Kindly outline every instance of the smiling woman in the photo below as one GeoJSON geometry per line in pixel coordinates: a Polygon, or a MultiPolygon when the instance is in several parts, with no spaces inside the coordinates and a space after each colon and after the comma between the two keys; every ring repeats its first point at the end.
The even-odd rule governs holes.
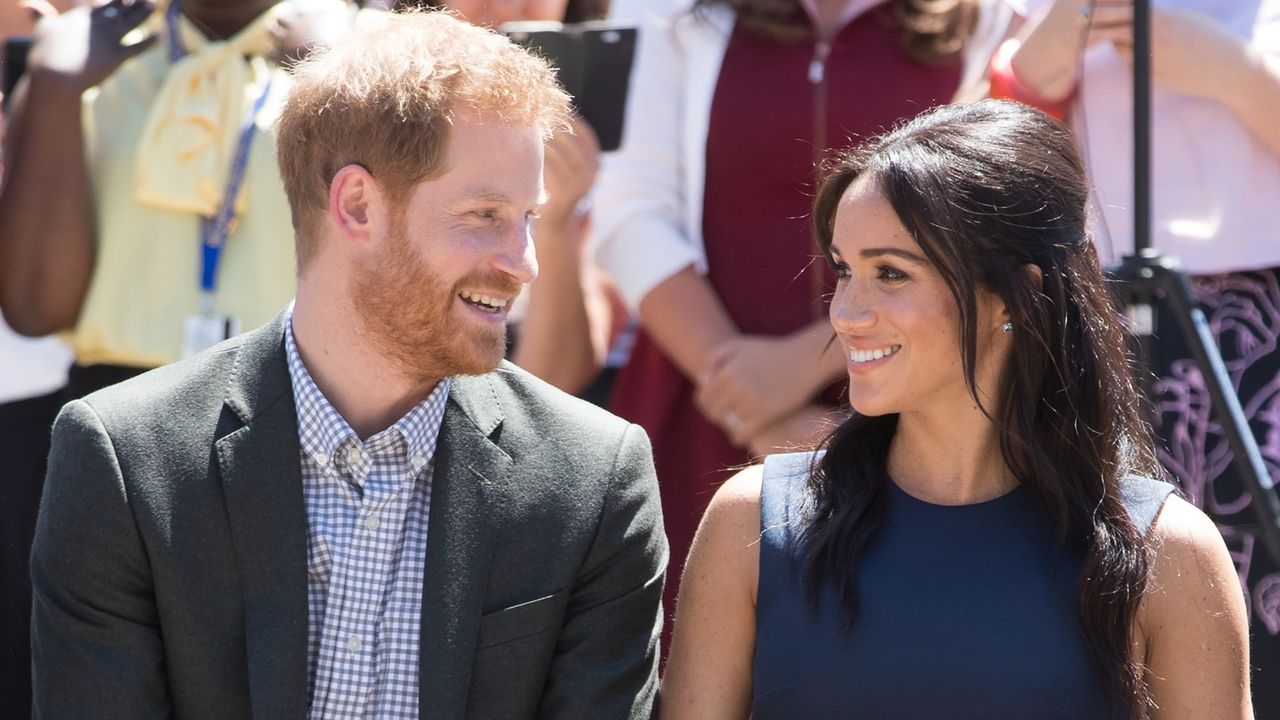
{"type": "Polygon", "coordinates": [[[1211,522],[1163,483],[1132,380],[1121,329],[1085,229],[1086,187],[1081,163],[1065,127],[1020,104],[986,101],[931,111],[841,157],[819,189],[813,214],[818,237],[839,280],[829,317],[846,356],[853,417],[832,433],[821,452],[775,456],[735,477],[717,493],[698,533],[682,585],[674,642],[662,693],[664,718],[755,717],[1027,718],[1250,717],[1244,603],[1226,548],[1211,522]]]}

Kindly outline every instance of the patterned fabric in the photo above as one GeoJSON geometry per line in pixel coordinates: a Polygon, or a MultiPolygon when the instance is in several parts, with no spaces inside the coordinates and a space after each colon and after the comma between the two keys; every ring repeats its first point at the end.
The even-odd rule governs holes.
{"type": "MultiPolygon", "coordinates": [[[[1156,389],[1156,426],[1163,445],[1160,458],[1180,484],[1187,498],[1216,520],[1237,568],[1250,618],[1253,700],[1256,717],[1280,717],[1280,569],[1261,543],[1252,496],[1233,464],[1233,455],[1214,411],[1205,383],[1173,314],[1167,311],[1159,313],[1154,371],[1158,378],[1156,389]]],[[[1192,277],[1193,293],[1203,310],[1272,480],[1280,483],[1280,267],[1264,270],[1192,277]]],[[[1275,241],[1256,237],[1258,243],[1275,241]]]]}
{"type": "Polygon", "coordinates": [[[362,441],[320,392],[303,364],[294,341],[291,311],[286,336],[287,358],[297,410],[304,495],[308,524],[308,718],[342,720],[353,718],[418,718],[420,616],[434,452],[450,387],[449,378],[441,382],[429,396],[389,428],[362,441]]]}

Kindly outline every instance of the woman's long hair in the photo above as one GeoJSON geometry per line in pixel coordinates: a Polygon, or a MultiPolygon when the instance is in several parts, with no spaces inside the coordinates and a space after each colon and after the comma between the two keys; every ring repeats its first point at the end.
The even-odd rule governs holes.
{"type": "MultiPolygon", "coordinates": [[[[1144,536],[1130,521],[1118,485],[1127,474],[1163,475],[1153,450],[1117,310],[1110,299],[1085,223],[1087,189],[1082,163],[1068,129],[1041,113],[1013,102],[985,101],[970,106],[945,106],[922,115],[840,157],[821,185],[815,203],[814,220],[820,245],[829,255],[839,201],[855,180],[874,183],[946,283],[959,309],[959,343],[968,390],[976,398],[977,288],[985,288],[1002,298],[1013,326],[1010,357],[1000,381],[998,407],[983,407],[997,428],[1003,460],[1054,524],[1063,548],[1085,556],[1078,597],[1079,621],[1090,655],[1114,701],[1137,718],[1148,701],[1141,665],[1130,656],[1137,609],[1148,578],[1149,558],[1144,536]],[[1043,272],[1039,284],[1029,264],[1043,272]]],[[[869,539],[883,523],[888,499],[886,461],[898,416],[854,416],[831,433],[808,481],[813,512],[801,533],[807,584],[812,598],[823,585],[835,584],[849,623],[858,615],[857,567],[869,539]]]]}
{"type": "MultiPolygon", "coordinates": [[[[977,4],[975,0],[891,0],[887,7],[891,19],[902,27],[902,44],[912,58],[927,65],[954,60],[977,24],[977,4]]],[[[725,6],[735,10],[738,23],[754,33],[786,41],[801,40],[811,37],[811,22],[798,0],[696,0],[694,8],[725,6]]]]}

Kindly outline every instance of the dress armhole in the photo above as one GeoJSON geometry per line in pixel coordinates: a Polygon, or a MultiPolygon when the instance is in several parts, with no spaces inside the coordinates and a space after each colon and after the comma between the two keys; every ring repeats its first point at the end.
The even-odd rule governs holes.
{"type": "Polygon", "coordinates": [[[1175,486],[1168,482],[1142,476],[1131,475],[1123,478],[1120,484],[1120,495],[1132,522],[1142,536],[1148,534],[1168,497],[1176,491],[1175,486]]]}

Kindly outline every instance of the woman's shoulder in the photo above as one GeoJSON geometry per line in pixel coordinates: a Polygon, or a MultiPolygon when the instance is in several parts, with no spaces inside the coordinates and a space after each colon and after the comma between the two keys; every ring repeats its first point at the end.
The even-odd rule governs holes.
{"type": "Polygon", "coordinates": [[[1139,609],[1140,651],[1150,677],[1161,679],[1152,683],[1153,700],[1161,707],[1184,709],[1186,717],[1252,717],[1248,712],[1248,645],[1247,612],[1239,578],[1222,536],[1210,518],[1193,505],[1175,495],[1165,502],[1148,537],[1153,551],[1147,586],[1139,609]]]}
{"type": "Polygon", "coordinates": [[[1234,565],[1220,531],[1204,512],[1176,495],[1171,495],[1162,505],[1148,535],[1151,552],[1150,570],[1140,618],[1148,637],[1177,629],[1187,623],[1200,623],[1226,617],[1228,610],[1237,605],[1243,613],[1242,591],[1234,565]]]}
{"type": "Polygon", "coordinates": [[[755,464],[742,469],[733,475],[718,488],[705,514],[704,526],[715,524],[717,529],[732,527],[750,527],[758,534],[760,519],[765,468],[764,464],[755,464]]]}
{"type": "MultiPolygon", "coordinates": [[[[1201,510],[1174,493],[1168,497],[1160,508],[1149,533],[1149,538],[1152,549],[1152,590],[1159,592],[1190,582],[1192,587],[1197,587],[1200,583],[1217,579],[1214,575],[1224,575],[1236,581],[1235,570],[1221,533],[1211,519],[1201,510]]],[[[1232,583],[1231,592],[1239,592],[1238,583],[1232,583]]]]}

